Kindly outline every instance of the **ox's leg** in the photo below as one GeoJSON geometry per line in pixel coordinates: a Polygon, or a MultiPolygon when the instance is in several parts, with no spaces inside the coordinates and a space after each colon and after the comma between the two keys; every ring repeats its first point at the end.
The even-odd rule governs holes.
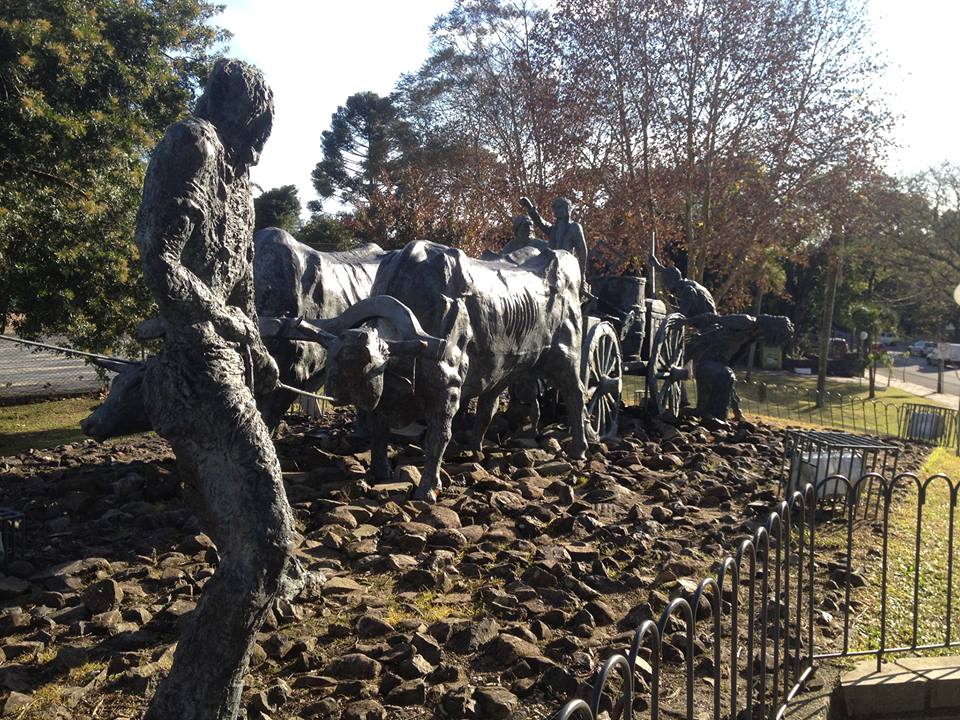
{"type": "Polygon", "coordinates": [[[582,459],[586,452],[584,387],[574,362],[567,362],[561,371],[556,374],[557,386],[568,412],[568,422],[572,440],[569,456],[575,459],[582,459]]]}
{"type": "Polygon", "coordinates": [[[427,407],[426,430],[424,442],[425,462],[420,483],[414,494],[414,499],[424,500],[434,503],[442,489],[439,472],[445,450],[452,434],[452,420],[459,406],[459,387],[449,389],[438,402],[427,407]]]}
{"type": "Polygon", "coordinates": [[[369,423],[371,442],[371,469],[376,480],[380,482],[389,482],[392,474],[388,458],[388,443],[390,428],[389,418],[382,412],[375,412],[357,411],[366,413],[369,423]]]}
{"type": "Polygon", "coordinates": [[[501,389],[495,389],[483,394],[478,397],[475,421],[475,427],[474,448],[478,453],[482,452],[482,443],[486,432],[498,407],[498,401],[501,393],[501,389]]]}

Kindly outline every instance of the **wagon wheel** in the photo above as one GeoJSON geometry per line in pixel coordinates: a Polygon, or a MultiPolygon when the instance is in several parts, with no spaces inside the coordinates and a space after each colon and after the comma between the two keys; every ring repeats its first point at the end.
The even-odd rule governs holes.
{"type": "Polygon", "coordinates": [[[594,435],[601,440],[616,436],[622,387],[622,367],[620,346],[615,329],[610,323],[603,321],[595,321],[588,329],[584,340],[581,364],[581,374],[585,388],[586,412],[586,420],[589,426],[588,435],[594,435]]]}
{"type": "Polygon", "coordinates": [[[677,418],[681,407],[682,381],[689,379],[689,372],[684,366],[684,343],[686,318],[681,314],[675,313],[667,316],[661,321],[652,343],[647,371],[647,385],[650,397],[654,400],[659,416],[671,415],[677,418]]]}

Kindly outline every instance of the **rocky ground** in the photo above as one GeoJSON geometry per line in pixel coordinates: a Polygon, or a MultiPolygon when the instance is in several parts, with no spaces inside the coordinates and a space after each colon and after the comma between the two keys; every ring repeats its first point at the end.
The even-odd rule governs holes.
{"type": "MultiPolygon", "coordinates": [[[[646,426],[637,418],[623,420],[624,437],[592,448],[586,462],[565,460],[559,428],[539,438],[514,437],[486,448],[482,458],[453,448],[446,455],[446,490],[437,506],[407,500],[423,456],[414,444],[396,446],[394,482],[376,485],[367,474],[369,455],[350,439],[346,416],[333,415],[319,428],[294,420],[278,443],[289,497],[298,518],[300,560],[315,578],[295,600],[278,602],[258,637],[244,698],[247,718],[344,718],[546,718],[585,687],[595,666],[614,649],[624,651],[641,620],[657,616],[672,596],[690,591],[775,502],[781,463],[781,430],[762,425],[646,426]]],[[[177,635],[216,565],[217,554],[177,477],[169,448],[157,438],[148,436],[102,447],[92,441],[0,460],[0,505],[20,509],[28,518],[28,550],[0,575],[0,716],[17,718],[139,718],[157,681],[169,666],[177,635]]],[[[663,704],[682,707],[682,697],[665,679],[663,704]]],[[[836,636],[828,614],[818,616],[818,632],[836,636]]],[[[919,455],[906,451],[901,470],[916,464],[919,455]]],[[[674,639],[667,666],[681,658],[674,639]]],[[[697,693],[709,694],[708,682],[700,679],[697,693]]]]}

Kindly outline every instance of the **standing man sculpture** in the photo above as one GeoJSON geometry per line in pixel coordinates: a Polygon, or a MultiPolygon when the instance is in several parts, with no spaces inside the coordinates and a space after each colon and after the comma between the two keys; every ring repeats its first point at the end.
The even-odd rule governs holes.
{"type": "Polygon", "coordinates": [[[560,196],[554,200],[553,207],[555,218],[554,224],[547,223],[539,213],[537,209],[527,197],[520,197],[520,203],[525,209],[530,219],[547,237],[549,246],[555,250],[563,250],[573,253],[577,258],[580,266],[582,282],[586,282],[586,275],[588,251],[583,230],[580,223],[571,221],[572,202],[566,198],[560,196]]]}
{"type": "Polygon", "coordinates": [[[147,171],[136,236],[146,280],[157,302],[166,333],[162,351],[147,367],[143,394],[154,427],[173,447],[182,478],[196,490],[221,559],[215,575],[207,582],[191,623],[182,630],[170,673],[161,681],[144,720],[231,720],[237,716],[251,646],[291,564],[293,522],[273,444],[254,400],[275,389],[278,369],[260,339],[255,311],[252,273],[254,217],[249,170],[256,163],[272,128],[272,93],[258,70],[234,59],[217,61],[193,115],[169,127],[154,153],[147,171]]]}

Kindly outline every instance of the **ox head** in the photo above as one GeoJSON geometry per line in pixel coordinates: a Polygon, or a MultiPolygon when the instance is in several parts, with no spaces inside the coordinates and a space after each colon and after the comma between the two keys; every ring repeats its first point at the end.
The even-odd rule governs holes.
{"type": "Polygon", "coordinates": [[[101,442],[109,438],[148,431],[152,428],[142,396],[142,383],[146,367],[144,363],[105,359],[94,359],[93,362],[100,367],[117,373],[112,382],[107,398],[88,417],[81,421],[80,425],[84,434],[101,442]]]}
{"type": "Polygon", "coordinates": [[[375,296],[360,301],[336,318],[299,324],[298,329],[302,336],[321,343],[327,351],[325,391],[340,403],[351,403],[364,410],[373,410],[378,406],[383,393],[385,376],[388,364],[392,358],[424,356],[439,359],[445,347],[444,341],[426,334],[409,308],[391,296],[375,296]]]}
{"type": "Polygon", "coordinates": [[[327,358],[325,392],[336,399],[338,403],[351,402],[361,409],[370,411],[376,408],[382,395],[387,364],[390,357],[390,348],[375,325],[367,325],[360,328],[348,329],[327,345],[327,358]]]}

